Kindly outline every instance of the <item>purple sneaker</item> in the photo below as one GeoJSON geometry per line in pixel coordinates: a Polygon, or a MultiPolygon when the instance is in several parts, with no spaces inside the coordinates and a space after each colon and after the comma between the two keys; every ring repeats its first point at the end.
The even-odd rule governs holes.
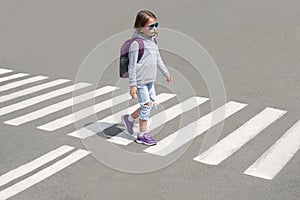
{"type": "Polygon", "coordinates": [[[127,113],[125,116],[124,114],[121,118],[126,128],[128,133],[131,135],[132,135],[134,131],[133,130],[134,122],[130,122],[128,118],[129,116],[127,113]]]}
{"type": "Polygon", "coordinates": [[[138,143],[144,144],[149,146],[156,145],[157,141],[153,138],[147,133],[146,133],[142,136],[138,136],[136,140],[134,140],[138,143]]]}

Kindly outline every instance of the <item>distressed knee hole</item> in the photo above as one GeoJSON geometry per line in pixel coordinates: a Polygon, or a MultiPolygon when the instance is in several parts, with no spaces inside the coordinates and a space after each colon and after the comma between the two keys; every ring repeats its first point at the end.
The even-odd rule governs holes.
{"type": "Polygon", "coordinates": [[[151,103],[149,102],[148,102],[143,105],[150,107],[151,107],[151,103]]]}

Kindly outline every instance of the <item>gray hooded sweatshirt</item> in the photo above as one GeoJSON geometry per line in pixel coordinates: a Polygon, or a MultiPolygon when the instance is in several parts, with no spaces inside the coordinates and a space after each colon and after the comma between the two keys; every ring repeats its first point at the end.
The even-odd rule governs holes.
{"type": "Polygon", "coordinates": [[[157,66],[165,77],[167,77],[170,75],[166,67],[161,58],[157,45],[154,41],[154,37],[148,37],[142,34],[138,33],[135,29],[132,34],[132,38],[139,37],[143,39],[144,45],[144,54],[137,64],[138,56],[139,46],[137,41],[132,42],[129,49],[129,63],[128,67],[129,79],[129,86],[135,86],[138,84],[145,84],[150,82],[154,82],[156,80],[157,72],[157,66]]]}

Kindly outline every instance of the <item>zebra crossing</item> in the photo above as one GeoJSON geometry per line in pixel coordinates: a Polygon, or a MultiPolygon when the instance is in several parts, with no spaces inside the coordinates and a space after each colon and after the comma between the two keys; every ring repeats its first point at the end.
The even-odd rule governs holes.
{"type": "Polygon", "coordinates": [[[235,152],[252,139],[269,125],[286,113],[287,112],[276,109],[271,108],[267,108],[262,111],[226,137],[210,148],[205,152],[198,156],[193,159],[206,164],[214,165],[218,165],[219,164],[235,152]]]}
{"type": "Polygon", "coordinates": [[[73,123],[77,120],[79,120],[94,114],[95,113],[102,111],[108,108],[110,108],[114,100],[114,103],[119,104],[125,102],[129,100],[129,96],[128,92],[118,96],[113,99],[110,99],[105,101],[83,109],[76,112],[50,122],[40,126],[36,128],[47,131],[54,131],[60,128],[64,127],[73,123]],[[76,116],[76,119],[73,117],[76,116]]]}
{"type": "Polygon", "coordinates": [[[206,131],[211,127],[219,123],[223,120],[222,112],[226,112],[225,113],[224,119],[229,118],[228,117],[237,112],[246,106],[246,104],[239,103],[231,101],[222,106],[210,113],[202,117],[196,121],[168,136],[162,140],[157,143],[157,145],[147,148],[143,151],[145,152],[161,156],[165,156],[192,140],[206,131]],[[211,121],[213,116],[217,116],[215,120],[211,121]]]}
{"type": "Polygon", "coordinates": [[[73,105],[75,105],[90,99],[113,91],[117,89],[117,87],[107,86],[97,90],[94,92],[89,92],[85,94],[77,96],[73,98],[68,99],[55,104],[56,105],[51,105],[43,108],[21,116],[4,122],[5,123],[11,125],[17,126],[37,119],[64,109],[65,108],[70,107],[73,105]]]}
{"type": "MultiPolygon", "coordinates": [[[[41,91],[41,90],[53,87],[70,81],[70,80],[63,79],[60,79],[56,80],[39,85],[28,88],[24,90],[19,91],[5,95],[1,96],[0,99],[0,103],[8,101],[20,97],[31,94],[35,92],[41,91]]],[[[3,87],[5,87],[4,85],[3,87]]],[[[2,86],[1,87],[2,89],[2,86]]]]}
{"type": "Polygon", "coordinates": [[[0,186],[4,186],[9,183],[35,170],[56,159],[69,153],[68,155],[60,159],[54,163],[49,166],[18,182],[0,191],[0,200],[4,200],[9,198],[19,193],[40,182],[62,170],[74,163],[87,156],[91,153],[90,152],[82,149],[80,149],[73,151],[75,148],[71,146],[64,145],[41,156],[4,174],[0,176],[0,186]]]}
{"type": "Polygon", "coordinates": [[[74,85],[73,85],[63,88],[46,93],[29,99],[4,107],[0,109],[0,116],[2,116],[13,112],[19,110],[36,104],[50,99],[56,97],[60,96],[67,93],[70,93],[77,90],[81,89],[90,85],[91,84],[85,83],[78,83],[74,85]]]}
{"type": "Polygon", "coordinates": [[[288,130],[280,139],[263,154],[262,154],[260,158],[251,165],[248,169],[244,171],[245,174],[262,178],[271,180],[287,163],[292,157],[300,148],[300,120],[295,125],[288,130]]]}
{"type": "MultiPolygon", "coordinates": [[[[261,132],[266,129],[277,120],[287,113],[288,111],[267,107],[231,133],[199,155],[190,160],[209,165],[218,165],[231,156],[261,132]]],[[[163,157],[168,155],[187,143],[191,141],[224,120],[237,113],[242,111],[248,104],[233,101],[229,101],[224,105],[199,118],[194,120],[184,127],[170,134],[161,140],[156,145],[144,149],[143,152],[163,157]]],[[[295,154],[300,149],[300,120],[295,125],[288,130],[272,147],[261,155],[248,169],[244,171],[246,175],[272,180],[295,154]]],[[[0,96],[0,103],[28,95],[70,82],[70,80],[65,79],[61,79],[49,81],[47,76],[25,77],[30,74],[20,73],[12,74],[13,70],[0,68],[0,83],[4,83],[0,88],[0,92],[7,91],[38,82],[42,80],[47,82],[14,92],[0,96]],[[20,81],[19,78],[26,78],[20,81]]],[[[110,93],[120,88],[113,86],[105,86],[94,91],[85,93],[59,102],[4,121],[3,123],[13,126],[17,126],[36,121],[42,118],[46,120],[48,115],[58,112],[64,109],[102,95],[110,93]]],[[[104,110],[123,103],[131,99],[127,92],[89,107],[84,108],[73,113],[68,113],[61,117],[40,125],[36,128],[47,132],[59,130],[96,113],[102,112],[104,110]]],[[[61,170],[91,153],[84,150],[77,150],[58,162],[15,184],[1,191],[0,192],[0,199],[5,199],[22,191],[61,170]]],[[[203,97],[191,97],[180,103],[172,106],[163,111],[151,116],[152,122],[149,126],[149,131],[156,129],[171,121],[182,114],[194,109],[209,101],[209,98],[203,97]]],[[[0,105],[0,117],[9,114],[68,93],[85,88],[92,84],[86,83],[78,83],[58,89],[15,103],[3,107],[0,105]]],[[[0,176],[0,186],[4,185],[32,171],[58,157],[72,151],[75,147],[63,146],[40,157],[5,174],[0,176]]],[[[121,122],[120,117],[124,114],[135,110],[140,106],[136,104],[128,108],[117,112],[82,128],[66,134],[70,137],[84,139],[91,137],[121,122]]],[[[107,138],[107,142],[125,146],[131,144],[136,137],[130,136],[123,131],[113,136],[107,138]]],[[[161,103],[166,102],[175,97],[175,94],[165,93],[157,94],[158,100],[161,103]]],[[[135,127],[135,133],[139,127],[135,127]]]]}
{"type": "Polygon", "coordinates": [[[14,70],[0,68],[0,75],[12,72],[14,70]]]}
{"type": "MultiPolygon", "coordinates": [[[[159,127],[175,118],[184,112],[186,112],[202,104],[208,100],[208,98],[197,97],[193,97],[189,99],[168,109],[153,116],[152,119],[153,123],[149,126],[148,130],[149,132],[159,127]]],[[[131,143],[133,140],[127,139],[124,137],[126,133],[123,131],[117,135],[110,138],[108,141],[119,144],[127,145],[131,143]]],[[[135,130],[136,133],[139,130],[135,130]]],[[[113,125],[113,122],[109,122],[112,123],[113,125]]]]}
{"type": "Polygon", "coordinates": [[[22,86],[27,85],[25,84],[33,83],[38,81],[47,79],[49,77],[43,76],[38,76],[34,77],[18,81],[11,83],[1,86],[0,91],[1,92],[16,88],[22,86]]]}
{"type": "Polygon", "coordinates": [[[3,82],[10,80],[11,80],[27,76],[30,74],[22,73],[17,73],[19,74],[15,74],[8,76],[0,78],[0,83],[3,82]]]}

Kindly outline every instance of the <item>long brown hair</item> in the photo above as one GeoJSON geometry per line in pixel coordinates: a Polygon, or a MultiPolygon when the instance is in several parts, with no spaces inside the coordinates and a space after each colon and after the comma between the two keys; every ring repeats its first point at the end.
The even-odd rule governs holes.
{"type": "Polygon", "coordinates": [[[151,11],[145,10],[141,10],[143,11],[139,11],[137,14],[134,26],[134,28],[140,28],[145,26],[150,18],[152,18],[157,19],[155,15],[151,11]]]}

